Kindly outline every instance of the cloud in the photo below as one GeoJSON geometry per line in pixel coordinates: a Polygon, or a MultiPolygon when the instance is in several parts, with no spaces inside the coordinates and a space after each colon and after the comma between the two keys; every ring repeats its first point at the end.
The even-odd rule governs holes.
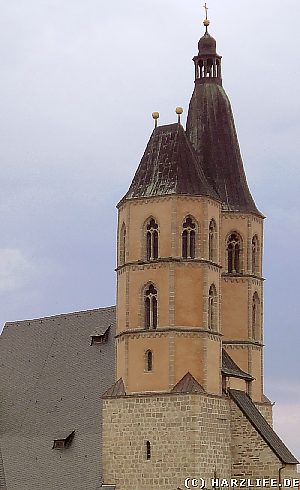
{"type": "Polygon", "coordinates": [[[21,289],[32,280],[32,278],[35,272],[35,267],[24,255],[20,250],[16,249],[4,248],[6,249],[0,249],[0,294],[5,293],[21,289]]]}

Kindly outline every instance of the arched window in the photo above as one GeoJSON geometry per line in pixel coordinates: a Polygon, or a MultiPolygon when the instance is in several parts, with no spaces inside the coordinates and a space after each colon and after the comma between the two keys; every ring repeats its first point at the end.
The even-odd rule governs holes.
{"type": "Polygon", "coordinates": [[[256,236],[255,234],[252,240],[252,272],[253,274],[257,274],[259,270],[259,242],[257,234],[256,236]]]}
{"type": "Polygon", "coordinates": [[[214,285],[211,285],[210,290],[209,288],[208,305],[208,328],[211,330],[217,330],[217,294],[216,289],[214,285]]]}
{"type": "Polygon", "coordinates": [[[153,369],[153,354],[151,350],[147,350],[145,354],[145,369],[147,372],[151,372],[153,369]]]}
{"type": "Polygon", "coordinates": [[[241,272],[241,254],[242,250],[241,245],[241,240],[240,236],[236,233],[232,233],[228,238],[227,243],[227,248],[228,268],[228,272],[231,273],[237,273],[241,272]]]}
{"type": "Polygon", "coordinates": [[[158,225],[155,220],[156,219],[151,218],[148,223],[146,229],[146,251],[147,259],[148,261],[157,259],[158,257],[158,225]]]}
{"type": "Polygon", "coordinates": [[[146,441],[146,459],[149,460],[151,459],[151,445],[149,441],[146,441]]]}
{"type": "Polygon", "coordinates": [[[119,244],[120,249],[120,253],[119,257],[120,261],[120,265],[122,265],[125,263],[126,255],[126,227],[124,223],[122,224],[120,235],[120,246],[119,244]]]}
{"type": "Polygon", "coordinates": [[[213,218],[210,222],[209,227],[209,260],[212,261],[216,262],[217,258],[217,228],[216,223],[214,219],[213,218]]]}
{"type": "Polygon", "coordinates": [[[191,217],[187,217],[184,223],[183,222],[182,241],[182,257],[186,259],[191,258],[191,259],[195,258],[195,253],[196,229],[196,225],[195,223],[191,217]]]}
{"type": "Polygon", "coordinates": [[[158,315],[157,298],[157,291],[153,285],[151,284],[147,289],[145,292],[145,328],[148,329],[156,329],[158,321],[157,320],[158,315]]]}
{"type": "Polygon", "coordinates": [[[259,340],[259,336],[260,318],[260,302],[259,297],[257,292],[255,292],[253,296],[252,303],[252,336],[253,340],[259,340]]]}

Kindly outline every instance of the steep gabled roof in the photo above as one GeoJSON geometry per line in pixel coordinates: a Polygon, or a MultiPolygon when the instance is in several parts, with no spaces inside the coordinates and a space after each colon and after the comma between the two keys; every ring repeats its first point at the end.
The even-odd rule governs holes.
{"type": "Polygon", "coordinates": [[[228,376],[240,378],[244,379],[248,381],[252,381],[254,378],[249,374],[240,369],[239,367],[233,360],[225,350],[226,349],[222,349],[222,367],[221,369],[222,373],[228,376]]]}
{"type": "Polygon", "coordinates": [[[229,393],[231,397],[257,431],[281,461],[286,464],[297,464],[299,463],[275,432],[254,404],[249,396],[244,391],[230,389],[229,393]]]}
{"type": "Polygon", "coordinates": [[[192,375],[188,372],[173,388],[170,392],[177,393],[205,393],[204,389],[192,375]]]}
{"type": "Polygon", "coordinates": [[[22,481],[33,487],[48,490],[58,487],[94,489],[102,477],[101,473],[102,393],[112,385],[115,379],[115,326],[116,310],[114,306],[31,320],[6,323],[0,338],[1,439],[1,444],[7,488],[23,488],[22,481]],[[75,443],[64,452],[63,465],[58,464],[57,451],[52,451],[54,440],[68,438],[73,430],[76,430],[75,443]],[[105,332],[110,326],[110,333],[105,343],[91,345],[90,336],[93,332],[105,332]]]}
{"type": "Polygon", "coordinates": [[[122,378],[121,378],[113,384],[102,396],[102,398],[117,397],[121,396],[125,396],[126,394],[124,383],[122,378]]]}
{"type": "Polygon", "coordinates": [[[160,196],[179,194],[197,196],[208,196],[218,200],[218,196],[208,183],[205,177],[194,150],[184,131],[183,127],[178,123],[158,127],[154,129],[147,146],[144,154],[128,191],[121,202],[125,199],[160,196]]]}

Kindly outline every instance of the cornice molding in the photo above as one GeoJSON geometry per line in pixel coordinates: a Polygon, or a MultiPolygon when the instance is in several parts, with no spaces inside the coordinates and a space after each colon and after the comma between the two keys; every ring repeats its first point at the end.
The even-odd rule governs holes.
{"type": "Polygon", "coordinates": [[[180,336],[192,336],[196,337],[200,335],[203,336],[210,336],[208,337],[214,340],[219,339],[224,336],[219,332],[206,329],[199,327],[162,327],[154,330],[144,329],[131,329],[125,330],[115,335],[115,339],[121,338],[125,336],[129,336],[132,338],[137,338],[142,337],[149,338],[166,336],[170,333],[176,333],[180,336]]]}
{"type": "Polygon", "coordinates": [[[169,264],[173,264],[175,263],[179,265],[187,266],[197,266],[202,265],[200,266],[206,265],[214,269],[214,270],[218,270],[222,269],[222,266],[214,262],[201,258],[189,259],[185,259],[177,257],[162,257],[155,260],[149,261],[140,260],[136,261],[128,262],[122,265],[118,266],[115,270],[117,272],[124,270],[122,269],[134,268],[139,270],[141,268],[152,269],[157,267],[165,266],[169,264]]]}

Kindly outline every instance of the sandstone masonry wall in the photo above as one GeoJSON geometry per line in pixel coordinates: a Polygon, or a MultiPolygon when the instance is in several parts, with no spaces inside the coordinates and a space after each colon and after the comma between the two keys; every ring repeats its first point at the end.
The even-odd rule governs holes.
{"type": "Polygon", "coordinates": [[[183,483],[186,477],[212,479],[216,471],[226,478],[230,477],[231,464],[230,451],[230,413],[228,400],[221,398],[198,394],[196,395],[171,395],[126,397],[104,400],[103,415],[103,476],[105,483],[116,484],[117,490],[158,490],[173,490],[178,487],[183,488],[183,483]],[[146,440],[151,442],[151,460],[146,460],[146,440]]]}

